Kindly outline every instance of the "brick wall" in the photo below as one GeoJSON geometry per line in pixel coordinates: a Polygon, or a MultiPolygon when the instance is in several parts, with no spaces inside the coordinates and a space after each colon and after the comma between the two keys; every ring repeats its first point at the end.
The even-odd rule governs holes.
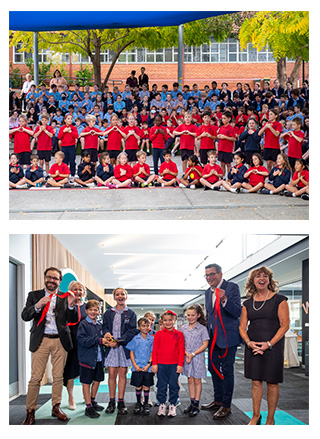
{"type": "MultiPolygon", "coordinates": [[[[192,86],[193,83],[197,83],[202,90],[205,85],[210,85],[213,80],[217,81],[219,89],[223,80],[229,84],[229,89],[234,90],[237,82],[247,82],[253,87],[255,79],[259,79],[270,78],[272,82],[277,76],[276,63],[184,63],[183,83],[192,86]]],[[[167,64],[163,63],[155,64],[143,64],[149,77],[149,84],[157,83],[160,88],[162,84],[168,84],[170,90],[172,87],[172,83],[177,81],[178,73],[178,65],[171,63],[167,64]]],[[[118,64],[113,69],[110,80],[123,80],[123,85],[119,87],[121,91],[124,87],[126,78],[130,75],[131,70],[136,70],[136,76],[140,75],[140,64],[118,64]]],[[[80,65],[72,64],[66,66],[70,76],[74,78],[76,70],[80,70],[80,65]]],[[[22,76],[28,72],[27,66],[19,64],[13,64],[13,68],[19,67],[22,76]]],[[[287,75],[289,76],[295,63],[287,63],[287,75]]],[[[102,79],[108,70],[109,65],[102,65],[102,79]]],[[[305,64],[305,78],[309,78],[309,63],[305,64]]],[[[12,48],[10,48],[9,55],[9,65],[13,60],[12,48]]],[[[302,67],[299,74],[300,88],[302,85],[302,67]]]]}

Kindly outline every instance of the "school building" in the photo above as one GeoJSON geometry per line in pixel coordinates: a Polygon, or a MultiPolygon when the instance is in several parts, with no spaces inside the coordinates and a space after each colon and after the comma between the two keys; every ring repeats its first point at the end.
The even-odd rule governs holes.
{"type": "MultiPolygon", "coordinates": [[[[191,85],[197,83],[200,89],[216,80],[220,89],[222,81],[228,82],[230,90],[235,90],[237,82],[249,83],[252,89],[255,82],[263,83],[264,78],[272,83],[277,77],[277,66],[272,53],[267,46],[259,52],[249,44],[245,50],[241,50],[239,40],[229,38],[222,42],[217,42],[212,39],[209,43],[197,47],[184,45],[183,84],[191,85]]],[[[116,81],[121,91],[124,87],[126,79],[130,74],[131,70],[136,70],[138,76],[143,65],[146,69],[146,73],[149,77],[149,86],[155,83],[159,86],[166,83],[171,90],[172,84],[178,80],[178,47],[155,50],[151,50],[136,47],[122,52],[111,74],[109,85],[116,81]]],[[[39,62],[48,63],[51,58],[57,67],[63,65],[68,74],[69,78],[75,78],[76,72],[86,65],[91,65],[89,57],[78,54],[57,54],[51,55],[49,50],[39,52],[39,62]]],[[[9,49],[9,67],[11,62],[14,70],[18,68],[23,76],[29,71],[25,63],[26,59],[32,57],[32,53],[21,52],[18,45],[9,49]]],[[[112,61],[113,52],[107,50],[101,54],[102,78],[103,80],[112,61]]],[[[295,63],[287,59],[287,76],[290,76],[295,63]]],[[[302,87],[303,75],[302,65],[298,77],[298,87],[302,87]]],[[[309,79],[309,64],[305,62],[304,71],[304,78],[309,79]]]]}

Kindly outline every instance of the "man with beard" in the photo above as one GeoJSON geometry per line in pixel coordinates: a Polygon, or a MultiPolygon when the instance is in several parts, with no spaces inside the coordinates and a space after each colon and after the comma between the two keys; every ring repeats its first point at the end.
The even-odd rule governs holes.
{"type": "Polygon", "coordinates": [[[59,289],[59,285],[62,279],[62,274],[60,270],[54,267],[50,267],[45,270],[44,275],[44,289],[30,292],[27,298],[26,304],[21,314],[23,321],[29,321],[33,320],[30,336],[30,344],[29,348],[32,354],[31,378],[29,382],[26,403],[27,415],[23,425],[32,425],[35,421],[35,413],[40,386],[46,367],[49,356],[51,353],[52,373],[53,377],[52,390],[52,415],[62,421],[66,421],[68,419],[66,414],[61,411],[60,407],[63,384],[63,373],[68,351],[72,350],[72,344],[70,332],[67,322],[76,322],[78,317],[77,310],[74,306],[74,296],[72,293],[68,294],[63,294],[59,289]]]}

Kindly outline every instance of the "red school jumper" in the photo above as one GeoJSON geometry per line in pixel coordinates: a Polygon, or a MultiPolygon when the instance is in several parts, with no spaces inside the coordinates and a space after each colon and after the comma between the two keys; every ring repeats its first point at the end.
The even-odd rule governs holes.
{"type": "Polygon", "coordinates": [[[171,332],[165,328],[160,331],[156,332],[154,339],[152,355],[152,365],[165,364],[176,364],[179,366],[183,366],[184,362],[185,352],[185,346],[183,333],[179,331],[174,328],[171,332]]]}

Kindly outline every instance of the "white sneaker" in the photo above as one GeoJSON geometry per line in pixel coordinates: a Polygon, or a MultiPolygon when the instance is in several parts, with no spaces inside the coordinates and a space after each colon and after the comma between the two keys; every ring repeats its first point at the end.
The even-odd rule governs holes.
{"type": "Polygon", "coordinates": [[[196,186],[194,185],[190,185],[190,189],[196,189],[196,186]]]}
{"type": "Polygon", "coordinates": [[[164,404],[160,404],[158,411],[158,416],[164,417],[165,415],[166,417],[166,405],[164,404]]]}
{"type": "Polygon", "coordinates": [[[181,188],[186,188],[186,186],[182,183],[180,183],[179,186],[181,188]]]}
{"type": "Polygon", "coordinates": [[[174,404],[170,404],[169,406],[168,417],[175,417],[176,415],[176,406],[174,404]]]}

